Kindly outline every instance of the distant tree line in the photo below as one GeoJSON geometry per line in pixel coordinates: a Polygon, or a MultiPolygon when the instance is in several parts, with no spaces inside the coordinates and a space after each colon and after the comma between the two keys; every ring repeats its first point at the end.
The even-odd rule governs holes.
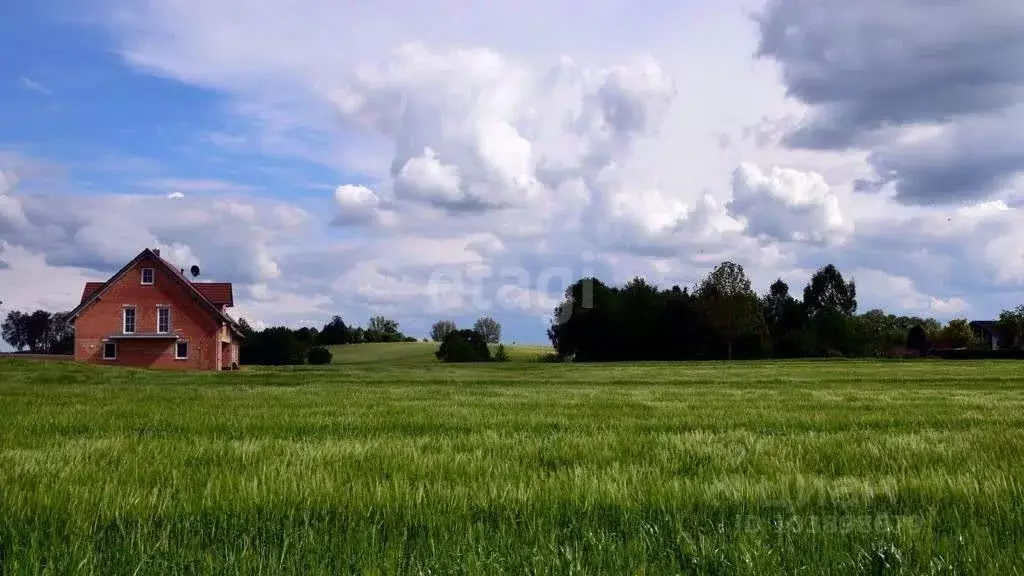
{"type": "MultiPolygon", "coordinates": [[[[637,277],[621,287],[610,286],[595,278],[583,278],[566,289],[564,301],[556,307],[548,336],[560,358],[585,361],[789,358],[833,356],[866,357],[920,355],[936,348],[976,348],[980,346],[966,319],[955,319],[944,325],[931,318],[897,316],[875,309],[857,315],[856,285],[831,264],[816,270],[799,297],[792,296],[789,286],[779,278],[764,295],[755,294],[741,265],[724,261],[691,289],[675,286],[664,291],[637,277]]],[[[1024,306],[1000,314],[1001,340],[1019,347],[1024,339],[1024,306]]]]}
{"type": "Polygon", "coordinates": [[[37,310],[30,313],[15,311],[9,312],[0,327],[3,340],[18,352],[26,351],[37,354],[60,354],[69,355],[74,353],[74,331],[69,312],[52,313],[44,310],[37,310]]]}
{"type": "Polygon", "coordinates": [[[327,346],[364,343],[387,342],[417,342],[416,338],[403,335],[397,322],[382,316],[372,316],[364,328],[356,325],[348,326],[340,316],[336,315],[319,329],[310,326],[294,329],[283,326],[270,327],[257,331],[242,317],[238,322],[245,337],[240,348],[240,362],[244,364],[271,365],[329,364],[333,358],[327,346]]]}

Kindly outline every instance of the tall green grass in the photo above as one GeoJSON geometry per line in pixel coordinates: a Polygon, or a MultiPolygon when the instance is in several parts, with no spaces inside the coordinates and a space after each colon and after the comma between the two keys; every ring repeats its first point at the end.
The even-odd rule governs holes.
{"type": "Polygon", "coordinates": [[[1024,370],[1014,362],[834,362],[584,365],[512,363],[475,366],[359,364],[192,375],[0,359],[0,574],[35,574],[1021,574],[1024,564],[1024,370]]]}

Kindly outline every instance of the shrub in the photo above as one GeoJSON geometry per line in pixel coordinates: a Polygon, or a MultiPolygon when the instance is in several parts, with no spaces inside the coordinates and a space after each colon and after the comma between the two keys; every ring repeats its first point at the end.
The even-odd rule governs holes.
{"type": "Polygon", "coordinates": [[[505,345],[499,345],[496,350],[494,355],[493,360],[497,362],[506,362],[510,359],[504,346],[505,345]]]}
{"type": "Polygon", "coordinates": [[[435,355],[441,362],[484,362],[492,359],[486,343],[481,335],[471,330],[464,329],[451,332],[446,335],[435,355]]]}
{"type": "Polygon", "coordinates": [[[308,355],[308,363],[312,365],[326,365],[332,363],[332,354],[327,348],[320,346],[310,348],[308,355]]]}

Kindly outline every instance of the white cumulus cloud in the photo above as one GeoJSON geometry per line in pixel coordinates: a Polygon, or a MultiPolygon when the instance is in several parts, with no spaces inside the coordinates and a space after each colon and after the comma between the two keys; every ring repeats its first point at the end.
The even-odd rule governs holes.
{"type": "Polygon", "coordinates": [[[853,231],[853,223],[843,216],[838,196],[833,192],[820,174],[776,167],[765,173],[757,166],[749,163],[743,163],[732,173],[732,199],[729,204],[730,211],[744,219],[750,233],[784,242],[809,242],[814,243],[831,242],[842,243],[853,231]]]}

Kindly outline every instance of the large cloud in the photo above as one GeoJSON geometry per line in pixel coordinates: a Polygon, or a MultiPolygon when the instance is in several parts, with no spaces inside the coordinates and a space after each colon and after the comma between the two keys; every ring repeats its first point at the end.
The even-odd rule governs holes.
{"type": "Polygon", "coordinates": [[[769,0],[758,18],[761,36],[759,54],[778,61],[788,93],[811,108],[807,119],[788,134],[785,141],[791,146],[821,149],[872,148],[871,162],[877,173],[876,186],[892,183],[901,201],[918,204],[971,200],[991,195],[1024,168],[1019,136],[1024,117],[1016,107],[1024,95],[1024,4],[995,0],[964,2],[903,1],[769,0]]]}
{"type": "MultiPolygon", "coordinates": [[[[389,179],[386,183],[387,202],[423,204],[456,215],[517,208],[533,210],[532,219],[561,201],[553,192],[572,182],[582,182],[594,193],[604,193],[602,175],[628,160],[632,141],[656,131],[675,95],[675,84],[652,59],[643,59],[623,65],[600,69],[582,68],[565,59],[546,70],[536,70],[486,49],[433,51],[418,43],[402,46],[387,65],[360,69],[355,78],[332,92],[332,98],[344,119],[388,140],[394,150],[389,179]]],[[[338,195],[340,209],[353,214],[353,202],[376,205],[376,197],[345,187],[338,195]]]]}

